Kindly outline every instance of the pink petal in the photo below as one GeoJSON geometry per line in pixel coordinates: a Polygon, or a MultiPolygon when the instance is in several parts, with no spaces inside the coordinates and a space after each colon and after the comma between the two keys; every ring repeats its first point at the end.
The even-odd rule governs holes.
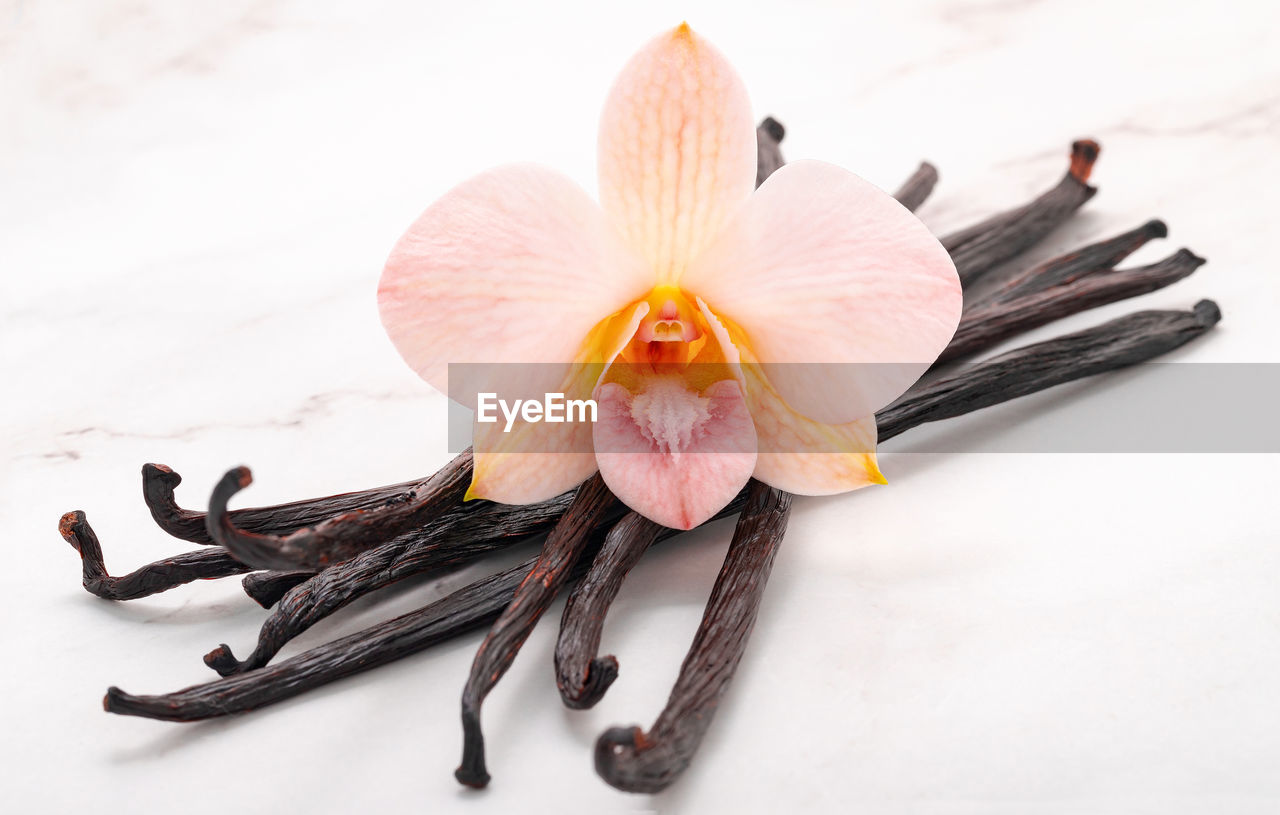
{"type": "Polygon", "coordinates": [[[728,503],[747,482],[755,465],[755,431],[738,381],[721,379],[700,394],[690,390],[678,376],[655,377],[646,382],[646,389],[636,395],[616,383],[603,383],[595,392],[600,411],[594,434],[597,462],[606,484],[626,505],[655,522],[677,529],[689,529],[707,520],[728,503]]]}
{"type": "Polygon", "coordinates": [[[819,161],[798,161],[782,167],[766,181],[680,281],[683,288],[699,296],[738,331],[765,368],[766,375],[786,402],[805,416],[824,423],[842,423],[869,416],[901,394],[931,365],[953,335],[961,311],[961,291],[955,268],[946,251],[919,220],[887,194],[852,173],[819,161]]]}
{"type": "MultiPolygon", "coordinates": [[[[598,322],[648,292],[653,280],[637,259],[624,248],[597,205],[571,179],[531,164],[492,169],[459,185],[429,207],[398,242],[388,260],[379,285],[379,307],[384,326],[404,360],[432,385],[448,394],[448,363],[570,363],[580,357],[584,339],[598,322]]],[[[549,393],[564,372],[554,364],[519,369],[530,381],[521,383],[522,391],[549,393]]],[[[492,369],[467,384],[466,391],[494,390],[506,380],[492,369]]],[[[473,407],[457,387],[454,397],[473,407]]]]}
{"type": "Polygon", "coordinates": [[[753,190],[756,168],[756,136],[748,97],[742,81],[721,53],[685,25],[652,40],[624,67],[606,102],[599,133],[598,162],[601,203],[633,249],[650,264],[660,283],[676,282],[688,263],[720,229],[753,190]]]}

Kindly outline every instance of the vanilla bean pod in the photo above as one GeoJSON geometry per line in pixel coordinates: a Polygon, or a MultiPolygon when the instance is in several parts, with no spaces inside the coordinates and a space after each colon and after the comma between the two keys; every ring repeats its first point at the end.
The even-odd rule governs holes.
{"type": "Polygon", "coordinates": [[[478,650],[462,695],[461,713],[464,735],[463,756],[455,776],[460,783],[482,788],[490,779],[485,764],[484,743],[480,717],[484,699],[509,668],[519,650],[537,622],[553,600],[587,547],[592,530],[619,504],[598,473],[579,487],[568,509],[549,534],[535,565],[516,590],[511,602],[491,628],[478,650]]]}
{"type": "Polygon", "coordinates": [[[510,601],[515,590],[532,568],[533,560],[477,581],[427,606],[323,645],[256,671],[231,676],[163,695],[131,695],[114,686],[109,688],[103,702],[106,712],[179,722],[190,722],[254,710],[298,695],[342,678],[382,666],[483,626],[496,619],[510,601]]]}
{"type": "MultiPolygon", "coordinates": [[[[519,586],[527,580],[540,559],[537,555],[513,567],[476,581],[426,606],[339,639],[318,646],[299,655],[253,671],[233,675],[163,695],[132,695],[112,686],[103,702],[107,712],[180,722],[189,722],[250,711],[294,697],[336,680],[384,665],[494,622],[511,603],[519,586]]],[[[586,573],[613,520],[601,520],[592,531],[584,552],[568,575],[574,581],[586,573]]],[[[738,514],[745,501],[745,489],[711,520],[718,520],[738,514]]],[[[663,528],[658,541],[677,537],[679,531],[663,528]]]]}
{"type": "Polygon", "coordinates": [[[753,480],[748,485],[748,497],[694,639],[666,706],[647,733],[638,727],[612,728],[600,735],[595,748],[596,772],[610,785],[628,792],[656,792],[666,788],[685,771],[712,722],[719,702],[732,679],[754,624],[776,553],[786,530],[793,496],[753,480]]]}
{"type": "Polygon", "coordinates": [[[923,161],[918,168],[894,194],[894,198],[898,200],[903,206],[912,211],[917,210],[931,194],[938,181],[939,175],[937,169],[931,164],[923,161]]]}
{"type": "Polygon", "coordinates": [[[949,418],[1065,383],[1143,362],[1172,350],[1201,335],[1218,323],[1222,313],[1212,300],[1200,300],[1191,311],[1143,311],[1127,315],[1089,329],[1014,350],[966,368],[957,374],[908,391],[902,398],[876,415],[881,443],[918,424],[949,418]]]}
{"type": "Polygon", "coordinates": [[[245,573],[251,569],[220,548],[206,548],[184,553],[148,564],[126,575],[112,576],[107,573],[99,540],[82,511],[73,511],[63,515],[58,526],[61,536],[79,552],[82,560],[83,584],[85,589],[98,597],[111,600],[132,600],[162,592],[201,579],[215,579],[245,573]]]}
{"type": "Polygon", "coordinates": [[[1073,314],[1163,288],[1188,276],[1206,261],[1186,249],[1180,249],[1174,255],[1150,265],[1129,269],[1106,269],[1042,289],[1036,288],[979,304],[965,314],[951,342],[938,360],[943,363],[992,346],[1008,338],[1073,314]]]}
{"type": "Polygon", "coordinates": [[[560,632],[555,650],[555,668],[557,687],[566,706],[576,709],[590,708],[598,702],[618,674],[618,663],[614,656],[597,657],[605,616],[626,576],[647,549],[658,539],[663,527],[632,511],[611,528],[585,576],[571,592],[562,615],[560,632]]]}
{"type": "Polygon", "coordinates": [[[1097,189],[1086,183],[1100,151],[1099,145],[1090,139],[1073,142],[1069,169],[1057,185],[1027,204],[999,214],[941,239],[942,244],[951,255],[964,287],[968,286],[993,268],[1025,251],[1037,243],[1095,194],[1097,189]]]}
{"type": "Polygon", "coordinates": [[[472,455],[468,449],[438,472],[409,491],[374,508],[354,510],[284,535],[256,533],[238,528],[227,513],[227,503],[230,497],[253,482],[249,469],[242,466],[229,471],[214,488],[206,521],[209,534],[236,558],[259,568],[289,570],[312,568],[319,570],[393,538],[409,530],[432,522],[460,503],[470,481],[472,472],[472,455]]]}
{"type": "Polygon", "coordinates": [[[1161,239],[1168,236],[1168,227],[1162,220],[1153,219],[1133,229],[1110,238],[1093,243],[1043,262],[1013,276],[996,290],[979,301],[982,305],[997,302],[1006,302],[1037,291],[1072,282],[1084,276],[1098,273],[1112,268],[1153,239],[1161,239]]]}
{"type": "Polygon", "coordinates": [[[756,183],[757,187],[775,171],[785,163],[780,150],[780,143],[785,136],[785,129],[782,124],[772,117],[765,117],[757,127],[757,174],[756,183]]]}
{"type": "MultiPolygon", "coordinates": [[[[233,523],[241,529],[259,533],[284,534],[325,521],[335,516],[356,510],[373,508],[408,494],[426,479],[421,479],[371,489],[263,507],[233,510],[229,514],[233,523]]],[[[207,530],[206,513],[182,508],[177,504],[174,492],[183,479],[177,472],[162,464],[145,464],[142,469],[144,500],[156,524],[171,536],[194,543],[215,544],[207,530]]]]}
{"type": "Polygon", "coordinates": [[[247,574],[242,581],[242,587],[247,596],[266,609],[270,609],[291,589],[315,576],[316,572],[306,571],[285,571],[269,570],[247,574]]]}
{"type": "Polygon", "coordinates": [[[574,494],[570,492],[536,505],[506,505],[472,501],[427,527],[338,563],[287,589],[261,628],[255,648],[245,660],[239,662],[224,643],[204,657],[206,664],[224,676],[260,668],[271,660],[285,644],[308,628],[361,596],[411,576],[433,571],[442,572],[479,560],[486,555],[543,532],[555,525],[570,505],[574,494]]]}
{"type": "MultiPolygon", "coordinates": [[[[469,502],[444,515],[439,521],[454,533],[446,538],[438,533],[434,524],[405,534],[374,548],[385,549],[384,555],[395,558],[397,579],[444,565],[465,563],[495,549],[511,545],[552,525],[568,504],[568,494],[537,505],[503,505],[482,501],[469,502]]],[[[242,584],[247,595],[264,608],[271,608],[291,589],[316,575],[317,571],[252,571],[219,546],[208,547],[155,561],[126,576],[110,578],[101,567],[101,551],[95,536],[93,545],[85,550],[93,553],[85,567],[93,577],[85,583],[86,589],[107,599],[128,600],[175,588],[198,579],[209,579],[245,574],[242,584]],[[149,588],[140,594],[134,588],[124,591],[112,586],[142,586],[149,588]]],[[[371,581],[365,592],[391,581],[373,583],[375,576],[369,576],[371,581]]],[[[67,539],[79,550],[78,540],[67,539]]]]}
{"type": "MultiPolygon", "coordinates": [[[[785,137],[785,127],[772,117],[767,117],[757,126],[757,171],[756,186],[758,187],[774,172],[785,164],[780,148],[780,143],[785,137]]],[[[908,209],[914,211],[925,201],[932,192],[938,180],[938,170],[929,162],[923,162],[893,196],[908,209]]]]}
{"type": "MultiPolygon", "coordinates": [[[[176,721],[192,721],[248,711],[291,698],[316,687],[388,663],[490,623],[510,604],[517,588],[528,579],[539,558],[532,558],[517,566],[464,587],[437,602],[252,672],[219,679],[167,694],[135,696],[111,687],[103,704],[109,712],[176,721]]],[[[921,424],[962,414],[1112,368],[1143,362],[1195,338],[1219,320],[1217,305],[1207,300],[1198,303],[1194,312],[1141,312],[1077,334],[1065,347],[1058,339],[1010,352],[1008,363],[973,365],[944,383],[915,388],[902,400],[876,415],[884,440],[921,424]],[[1089,352],[1089,373],[1076,372],[1072,343],[1089,352]],[[1035,351],[1044,345],[1053,349],[1048,356],[1035,351]],[[1021,372],[1019,363],[1030,367],[1021,372]]],[[[592,540],[569,577],[584,574],[604,523],[593,531],[592,540]]],[[[736,515],[746,497],[743,492],[716,517],[736,515]]],[[[676,535],[672,530],[664,530],[659,541],[676,535]]]]}

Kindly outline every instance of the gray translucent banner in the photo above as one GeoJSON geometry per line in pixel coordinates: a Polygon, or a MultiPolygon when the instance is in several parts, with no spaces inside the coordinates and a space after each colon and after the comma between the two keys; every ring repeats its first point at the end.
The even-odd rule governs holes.
{"type": "MultiPolygon", "coordinates": [[[[924,425],[886,443],[884,450],[919,453],[995,452],[1008,453],[1280,453],[1280,432],[1275,415],[1280,399],[1280,363],[1167,363],[1155,362],[1065,384],[961,417],[924,425]]],[[[480,450],[534,452],[593,452],[602,437],[577,403],[565,422],[525,421],[562,401],[561,417],[574,401],[588,400],[603,368],[573,370],[571,366],[515,364],[449,365],[451,402],[448,417],[449,450],[459,452],[475,443],[480,450]],[[473,409],[481,395],[492,423],[475,424],[473,409]],[[521,410],[515,400],[539,402],[541,408],[521,410]],[[569,388],[545,387],[548,382],[567,384],[569,388]]],[[[654,380],[647,366],[614,366],[606,379],[627,382],[623,401],[611,400],[610,416],[601,416],[604,400],[597,402],[594,420],[654,422],[657,415],[663,428],[676,427],[679,438],[692,439],[720,412],[736,410],[731,399],[708,400],[695,395],[707,383],[735,377],[719,366],[690,366],[662,373],[694,385],[655,405],[652,397],[628,414],[628,400],[654,380]]],[[[800,415],[779,408],[779,401],[744,398],[742,402],[757,428],[774,428],[756,435],[758,452],[835,454],[865,452],[874,446],[874,438],[852,427],[837,431],[815,428],[800,415]],[[780,425],[795,432],[777,432],[780,425]]],[[[840,383],[839,396],[860,377],[884,382],[901,373],[891,365],[804,364],[803,380],[840,383]]],[[[711,432],[698,452],[738,452],[742,440],[717,441],[711,432]]],[[[965,374],[969,367],[961,362],[924,378],[923,383],[965,374]]],[[[771,382],[784,366],[770,365],[747,374],[771,382]]],[[[629,452],[607,448],[597,452],[629,452]]]]}

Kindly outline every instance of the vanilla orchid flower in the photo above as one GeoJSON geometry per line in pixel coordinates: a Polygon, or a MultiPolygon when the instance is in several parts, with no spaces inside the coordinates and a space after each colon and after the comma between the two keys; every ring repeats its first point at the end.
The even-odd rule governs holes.
{"type": "Polygon", "coordinates": [[[611,490],[633,510],[665,526],[690,529],[723,508],[750,478],[798,494],[830,494],[884,481],[876,465],[874,412],[908,388],[942,351],[960,320],[961,290],[953,262],[923,224],[889,195],[842,168],[816,161],[796,161],[780,168],[754,192],[757,152],[754,121],[743,82],[720,52],[683,24],[652,41],[628,62],[606,100],[598,140],[599,205],[564,175],[532,165],[501,166],[462,183],[428,208],[394,247],[378,287],[381,318],[400,355],[430,384],[474,406],[474,394],[517,386],[524,392],[595,398],[600,412],[595,423],[524,423],[508,434],[500,424],[474,424],[475,470],[468,496],[510,503],[543,502],[599,472],[611,490]],[[525,363],[514,367],[467,368],[465,388],[450,380],[449,363],[525,363]]]}

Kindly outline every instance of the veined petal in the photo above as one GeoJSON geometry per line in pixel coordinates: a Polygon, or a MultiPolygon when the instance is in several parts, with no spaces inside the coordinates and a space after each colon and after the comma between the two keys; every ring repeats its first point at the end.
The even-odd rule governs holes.
{"type": "Polygon", "coordinates": [[[901,394],[932,364],[954,333],[961,312],[961,291],[954,265],[945,250],[920,221],[887,194],[857,176],[836,166],[816,161],[796,161],[776,171],[686,273],[680,285],[699,296],[736,331],[764,364],[767,376],[787,404],[808,418],[833,425],[869,416],[901,394]]]}
{"type": "Polygon", "coordinates": [[[625,66],[608,97],[601,120],[598,162],[601,203],[631,247],[647,261],[660,284],[677,282],[689,261],[711,240],[750,193],[755,181],[757,146],[749,99],[740,77],[719,51],[684,24],[652,40],[625,66]]]}
{"type": "MultiPolygon", "coordinates": [[[[550,392],[563,373],[554,363],[566,366],[578,357],[582,341],[602,318],[637,300],[651,285],[651,277],[634,255],[625,249],[598,206],[572,180],[552,171],[529,164],[493,169],[460,184],[428,208],[397,243],[388,260],[379,285],[379,305],[382,322],[400,354],[417,373],[435,387],[449,394],[448,363],[545,363],[521,369],[531,380],[520,387],[530,392],[550,392]]],[[[480,381],[468,382],[465,391],[497,390],[480,375],[480,381]]]]}
{"type": "Polygon", "coordinates": [[[678,376],[653,378],[642,393],[634,394],[617,383],[605,382],[595,392],[600,411],[594,434],[597,462],[606,484],[627,506],[659,524],[678,529],[690,529],[708,519],[729,502],[750,478],[756,459],[756,437],[739,382],[732,379],[717,381],[700,393],[687,387],[678,376]]]}

